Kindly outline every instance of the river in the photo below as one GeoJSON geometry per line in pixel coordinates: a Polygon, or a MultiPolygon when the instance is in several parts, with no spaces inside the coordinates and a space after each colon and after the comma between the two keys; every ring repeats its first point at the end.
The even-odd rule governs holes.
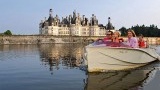
{"type": "MultiPolygon", "coordinates": [[[[43,44],[41,45],[1,45],[0,48],[0,90],[159,90],[160,86],[160,62],[155,62],[143,67],[133,70],[113,72],[99,73],[87,73],[84,68],[80,67],[81,65],[81,59],[83,51],[83,49],[85,45],[81,44],[43,44]]],[[[160,53],[160,50],[158,50],[158,53],[160,53]]]]}

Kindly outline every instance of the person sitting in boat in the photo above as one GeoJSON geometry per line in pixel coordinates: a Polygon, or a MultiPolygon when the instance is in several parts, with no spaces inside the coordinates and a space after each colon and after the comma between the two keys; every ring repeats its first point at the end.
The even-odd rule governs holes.
{"type": "Polygon", "coordinates": [[[134,31],[132,30],[128,30],[127,33],[128,39],[126,44],[130,47],[134,48],[138,48],[138,38],[137,40],[136,35],[134,31]]]}
{"type": "Polygon", "coordinates": [[[104,44],[103,39],[97,39],[94,43],[94,45],[97,45],[104,44]]]}
{"type": "Polygon", "coordinates": [[[112,47],[120,47],[122,42],[124,41],[123,38],[120,38],[120,32],[118,31],[116,31],[113,33],[112,42],[110,45],[112,47]]]}
{"type": "Polygon", "coordinates": [[[112,42],[120,43],[124,41],[123,38],[120,38],[120,32],[118,31],[116,31],[113,33],[112,42]]]}
{"type": "Polygon", "coordinates": [[[138,38],[139,38],[138,42],[139,48],[146,48],[147,47],[146,43],[147,44],[145,40],[143,39],[143,35],[141,34],[139,34],[138,38]]]}
{"type": "Polygon", "coordinates": [[[106,31],[106,37],[102,39],[98,39],[93,43],[91,44],[94,45],[107,44],[111,42],[112,41],[112,37],[113,33],[112,31],[108,31],[107,33],[106,31]]]}
{"type": "Polygon", "coordinates": [[[107,41],[112,41],[112,37],[113,33],[112,31],[108,31],[107,33],[106,31],[106,36],[103,40],[104,42],[107,41]]]}

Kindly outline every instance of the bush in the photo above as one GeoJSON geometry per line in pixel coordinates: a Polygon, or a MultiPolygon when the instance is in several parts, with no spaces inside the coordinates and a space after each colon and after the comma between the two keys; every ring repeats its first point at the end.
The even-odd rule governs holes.
{"type": "Polygon", "coordinates": [[[9,30],[8,30],[4,32],[4,35],[12,35],[11,31],[9,30]]]}

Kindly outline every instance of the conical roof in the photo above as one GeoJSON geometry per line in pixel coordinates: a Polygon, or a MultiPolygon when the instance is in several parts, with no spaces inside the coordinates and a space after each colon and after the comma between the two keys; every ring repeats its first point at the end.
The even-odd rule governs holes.
{"type": "Polygon", "coordinates": [[[110,16],[108,19],[108,24],[106,25],[106,29],[109,30],[113,30],[114,28],[111,22],[110,21],[110,16]]]}

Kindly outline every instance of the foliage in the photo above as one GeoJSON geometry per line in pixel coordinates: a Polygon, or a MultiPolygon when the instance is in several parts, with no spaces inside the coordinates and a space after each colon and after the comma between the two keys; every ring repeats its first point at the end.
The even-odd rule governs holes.
{"type": "Polygon", "coordinates": [[[4,35],[12,35],[11,31],[9,30],[8,30],[4,32],[4,35]]]}
{"type": "Polygon", "coordinates": [[[126,36],[127,34],[127,30],[130,29],[134,30],[136,34],[136,35],[143,34],[143,36],[148,37],[160,37],[160,28],[159,30],[157,26],[153,24],[154,25],[147,26],[143,25],[139,26],[140,25],[132,26],[132,27],[127,29],[124,27],[120,28],[119,31],[121,31],[122,36],[126,36]]]}
{"type": "Polygon", "coordinates": [[[127,29],[124,27],[123,27],[118,30],[121,32],[121,36],[126,36],[127,29]]]}

